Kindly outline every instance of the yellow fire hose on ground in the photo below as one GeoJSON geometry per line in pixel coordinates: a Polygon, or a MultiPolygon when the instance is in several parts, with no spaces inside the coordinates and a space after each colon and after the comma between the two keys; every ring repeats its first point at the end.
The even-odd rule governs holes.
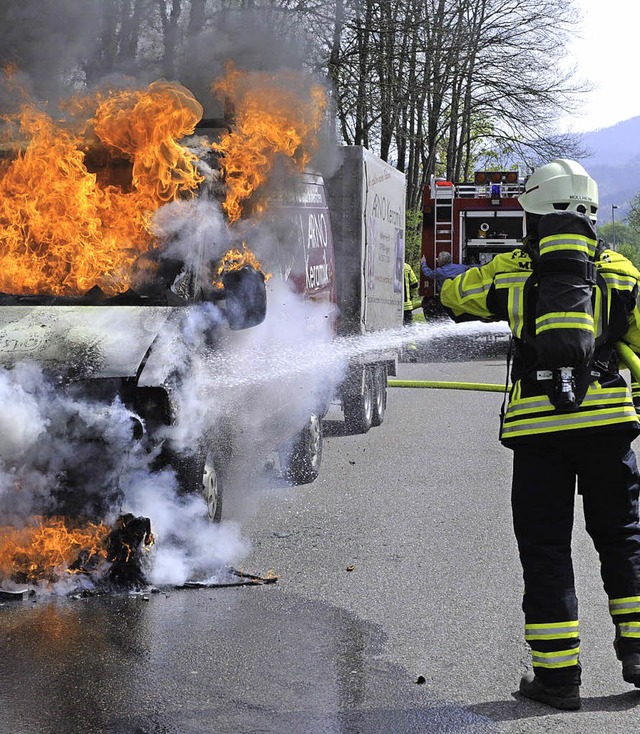
{"type": "MultiPolygon", "coordinates": [[[[506,386],[499,384],[445,381],[425,380],[414,380],[398,379],[388,378],[388,387],[400,387],[442,389],[474,390],[479,391],[504,392],[506,386]]],[[[622,342],[616,342],[616,350],[621,360],[630,371],[633,381],[640,383],[640,357],[626,344],[622,342]]]]}
{"type": "Polygon", "coordinates": [[[441,389],[453,389],[504,392],[505,386],[503,385],[488,383],[476,383],[445,381],[423,380],[409,380],[388,378],[388,383],[389,387],[411,387],[441,389]]]}

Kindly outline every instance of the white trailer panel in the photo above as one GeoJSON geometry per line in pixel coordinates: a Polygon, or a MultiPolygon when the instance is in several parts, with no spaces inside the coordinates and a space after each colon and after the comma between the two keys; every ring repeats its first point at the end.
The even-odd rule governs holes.
{"type": "Polygon", "coordinates": [[[402,324],[403,308],[403,275],[405,228],[405,175],[361,146],[348,146],[340,149],[341,163],[335,175],[327,180],[331,213],[337,276],[339,316],[339,332],[344,335],[396,328],[402,324]]]}

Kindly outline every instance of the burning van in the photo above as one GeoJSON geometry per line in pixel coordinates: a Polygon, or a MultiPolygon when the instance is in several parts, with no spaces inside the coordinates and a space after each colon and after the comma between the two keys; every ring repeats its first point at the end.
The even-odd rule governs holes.
{"type": "Polygon", "coordinates": [[[19,117],[6,124],[13,135],[0,151],[0,390],[14,407],[0,421],[0,501],[4,523],[20,526],[40,517],[63,516],[108,523],[147,542],[152,533],[132,498],[132,488],[143,486],[150,495],[176,490],[179,496],[202,494],[210,520],[221,519],[222,488],[243,457],[244,466],[260,466],[268,452],[276,453],[282,474],[300,485],[318,477],[322,451],[322,421],[332,402],[340,402],[349,431],[363,433],[382,423],[386,404],[386,376],[395,373],[397,352],[382,333],[401,327],[404,242],[404,176],[362,148],[342,149],[336,176],[326,180],[308,167],[326,105],[323,92],[281,72],[277,78],[257,78],[232,70],[214,87],[234,111],[234,123],[204,119],[200,103],[181,84],[159,81],[142,90],[119,90],[69,102],[65,122],[61,124],[34,105],[25,105],[19,117]]]}
{"type": "Polygon", "coordinates": [[[183,491],[202,490],[212,519],[221,517],[216,467],[211,455],[212,437],[192,435],[177,448],[166,429],[185,418],[178,395],[189,378],[190,364],[232,333],[255,326],[264,320],[266,307],[265,275],[245,247],[232,248],[224,228],[189,238],[188,248],[173,231],[163,231],[153,218],[165,206],[177,207],[173,219],[197,219],[199,211],[214,205],[203,193],[204,175],[199,171],[197,156],[178,142],[192,132],[203,111],[190,92],[179,85],[159,82],[142,91],[116,93],[95,101],[90,133],[59,125],[33,105],[22,110],[17,141],[4,146],[0,175],[0,368],[14,372],[26,365],[38,365],[41,383],[92,408],[68,413],[67,444],[75,444],[83,465],[75,464],[72,454],[47,476],[55,484],[42,506],[30,508],[37,513],[80,514],[92,519],[102,518],[120,494],[111,467],[103,466],[105,427],[82,417],[107,411],[117,401],[120,413],[127,412],[131,443],[141,446],[153,470],[171,466],[183,491]],[[81,490],[83,483],[101,487],[88,498],[81,490]],[[199,320],[198,339],[189,336],[192,321],[199,320]],[[102,488],[99,473],[110,476],[102,488]]]}

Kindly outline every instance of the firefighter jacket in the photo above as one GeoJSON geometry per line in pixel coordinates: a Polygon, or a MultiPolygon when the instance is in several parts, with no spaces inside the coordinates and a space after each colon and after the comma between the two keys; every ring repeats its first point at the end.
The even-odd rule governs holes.
{"type": "MultiPolygon", "coordinates": [[[[599,248],[591,224],[572,226],[572,218],[567,213],[558,219],[567,229],[543,237],[532,246],[497,255],[485,266],[471,269],[452,280],[445,281],[441,291],[441,301],[455,321],[507,321],[513,336],[513,362],[511,370],[511,387],[501,423],[500,439],[504,445],[511,447],[535,437],[569,431],[609,432],[615,430],[626,430],[637,436],[640,426],[627,382],[619,373],[615,343],[622,339],[636,352],[640,352],[640,312],[636,303],[640,273],[625,257],[614,251],[599,248]],[[575,411],[557,411],[540,379],[541,372],[536,349],[536,310],[538,291],[532,260],[545,247],[582,248],[591,253],[596,275],[591,295],[592,317],[595,345],[585,397],[575,411]]],[[[562,321],[569,314],[558,312],[556,321],[562,321]]]]}
{"type": "Polygon", "coordinates": [[[412,297],[414,292],[419,285],[419,281],[410,265],[408,263],[404,263],[404,302],[403,311],[413,311],[413,304],[412,297]]]}

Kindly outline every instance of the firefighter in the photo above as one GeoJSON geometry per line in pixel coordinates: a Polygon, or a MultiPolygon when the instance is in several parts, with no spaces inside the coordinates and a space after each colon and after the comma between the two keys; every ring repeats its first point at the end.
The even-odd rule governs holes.
{"type": "Polygon", "coordinates": [[[447,278],[452,278],[466,271],[470,266],[459,263],[453,263],[451,253],[442,250],[436,257],[436,269],[429,268],[426,262],[426,257],[423,255],[421,259],[421,271],[425,278],[434,280],[435,284],[435,296],[425,296],[422,300],[422,305],[424,316],[426,321],[443,319],[447,319],[447,315],[440,304],[439,295],[443,283],[447,278]]]}
{"type": "Polygon", "coordinates": [[[413,321],[413,299],[418,288],[419,282],[410,264],[405,262],[404,265],[404,315],[403,322],[405,326],[410,325],[413,321]]]}
{"type": "MultiPolygon", "coordinates": [[[[413,299],[419,286],[419,282],[411,266],[405,262],[404,265],[404,294],[403,325],[409,328],[413,323],[413,299]]],[[[417,362],[417,343],[413,340],[409,340],[405,346],[404,357],[405,361],[412,362],[417,362]]]]}
{"type": "Polygon", "coordinates": [[[526,235],[521,249],[497,255],[490,263],[442,283],[441,301],[455,320],[509,321],[514,354],[509,399],[501,417],[500,441],[513,451],[512,506],[514,529],[523,570],[525,638],[531,650],[532,671],[521,678],[520,694],[559,709],[579,709],[581,675],[578,609],[571,555],[571,536],[576,488],[582,496],[587,530],[599,555],[602,577],[615,630],[614,651],[621,662],[623,680],[640,688],[640,529],[637,510],[640,479],[631,443],[640,430],[629,387],[619,372],[615,343],[621,340],[640,353],[640,313],[636,304],[640,274],[627,259],[598,242],[594,227],[598,203],[597,185],[580,164],[560,158],[538,168],[528,179],[519,200],[525,212],[526,235]]]}
{"type": "Polygon", "coordinates": [[[425,255],[421,260],[421,271],[426,278],[435,280],[437,292],[439,292],[445,280],[452,278],[468,270],[470,266],[460,263],[453,263],[451,254],[446,251],[441,251],[436,258],[436,268],[432,269],[428,267],[425,255]]]}

